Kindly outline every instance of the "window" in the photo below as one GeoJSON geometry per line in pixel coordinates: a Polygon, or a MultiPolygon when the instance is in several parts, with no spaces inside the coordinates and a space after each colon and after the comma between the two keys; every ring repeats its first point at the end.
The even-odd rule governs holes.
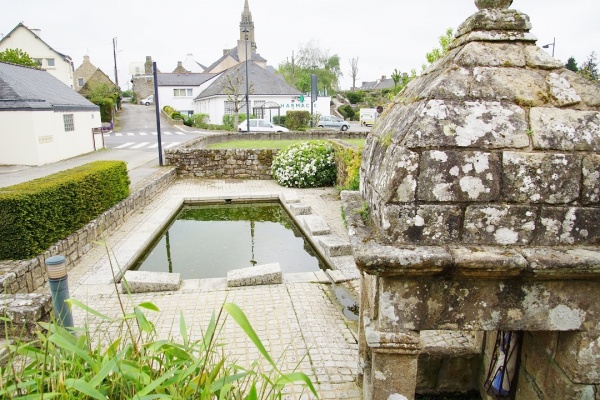
{"type": "Polygon", "coordinates": [[[83,87],[84,85],[84,79],[82,78],[78,78],[78,85],[79,87],[83,87]]]}
{"type": "Polygon", "coordinates": [[[64,126],[65,132],[74,131],[74,121],[73,114],[66,114],[64,115],[63,116],[64,126]]]}
{"type": "Polygon", "coordinates": [[[232,101],[225,101],[224,104],[224,114],[227,115],[233,115],[234,113],[234,102],[232,101]]]}
{"type": "Polygon", "coordinates": [[[47,66],[50,67],[54,67],[55,65],[55,60],[52,58],[48,58],[50,59],[46,59],[47,63],[47,66]]]}
{"type": "Polygon", "coordinates": [[[174,97],[192,97],[193,95],[193,90],[191,89],[174,89],[174,97]]]}

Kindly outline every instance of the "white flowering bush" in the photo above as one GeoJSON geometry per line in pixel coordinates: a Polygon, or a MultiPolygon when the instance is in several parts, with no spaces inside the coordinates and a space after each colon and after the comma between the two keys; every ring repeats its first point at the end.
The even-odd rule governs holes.
{"type": "Polygon", "coordinates": [[[321,141],[312,141],[294,145],[284,148],[278,152],[274,158],[272,165],[272,171],[273,177],[280,185],[288,187],[296,187],[300,188],[325,186],[334,185],[336,177],[336,167],[334,157],[334,151],[331,145],[321,141]]]}

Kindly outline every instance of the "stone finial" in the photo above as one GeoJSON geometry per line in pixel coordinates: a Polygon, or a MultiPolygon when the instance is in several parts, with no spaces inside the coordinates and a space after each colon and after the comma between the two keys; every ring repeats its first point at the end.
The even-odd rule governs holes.
{"type": "Polygon", "coordinates": [[[479,10],[488,9],[505,9],[509,8],[513,1],[514,0],[475,0],[475,4],[479,10]]]}

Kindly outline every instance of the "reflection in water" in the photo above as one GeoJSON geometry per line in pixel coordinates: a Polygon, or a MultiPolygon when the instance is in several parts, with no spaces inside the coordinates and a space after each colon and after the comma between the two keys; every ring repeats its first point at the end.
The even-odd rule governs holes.
{"type": "Polygon", "coordinates": [[[256,203],[252,204],[241,204],[198,206],[186,206],[156,244],[135,268],[143,271],[176,272],[181,274],[182,279],[225,277],[228,270],[278,262],[284,273],[314,271],[325,267],[283,209],[278,203],[256,203]]]}

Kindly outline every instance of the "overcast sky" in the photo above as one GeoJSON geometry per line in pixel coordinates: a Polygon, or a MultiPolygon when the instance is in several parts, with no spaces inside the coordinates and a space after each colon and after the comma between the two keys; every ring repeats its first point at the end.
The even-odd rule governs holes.
{"type": "MultiPolygon", "coordinates": [[[[30,28],[41,29],[41,37],[54,49],[72,57],[76,69],[87,54],[93,64],[101,69],[114,80],[113,37],[117,38],[117,64],[121,89],[127,89],[130,62],[144,62],[146,56],[152,56],[161,72],[170,72],[190,53],[202,64],[209,65],[220,57],[223,49],[236,46],[244,0],[193,1],[185,0],[170,2],[151,0],[106,0],[100,1],[78,0],[19,0],[5,4],[0,15],[0,34],[7,35],[20,21],[30,28]]],[[[344,76],[341,81],[343,90],[351,87],[350,58],[359,57],[357,83],[374,80],[383,75],[389,77],[395,68],[408,73],[413,67],[419,71],[427,52],[438,45],[438,38],[449,27],[456,29],[466,18],[477,11],[473,0],[350,0],[342,1],[320,0],[248,0],[255,25],[255,34],[259,54],[275,67],[312,39],[331,55],[339,55],[344,76]]],[[[555,57],[564,62],[572,55],[580,65],[594,51],[600,55],[600,0],[515,0],[512,7],[529,15],[533,25],[532,33],[538,38],[538,45],[550,44],[556,38],[555,57]]],[[[552,45],[546,50],[552,54],[552,45]]]]}

